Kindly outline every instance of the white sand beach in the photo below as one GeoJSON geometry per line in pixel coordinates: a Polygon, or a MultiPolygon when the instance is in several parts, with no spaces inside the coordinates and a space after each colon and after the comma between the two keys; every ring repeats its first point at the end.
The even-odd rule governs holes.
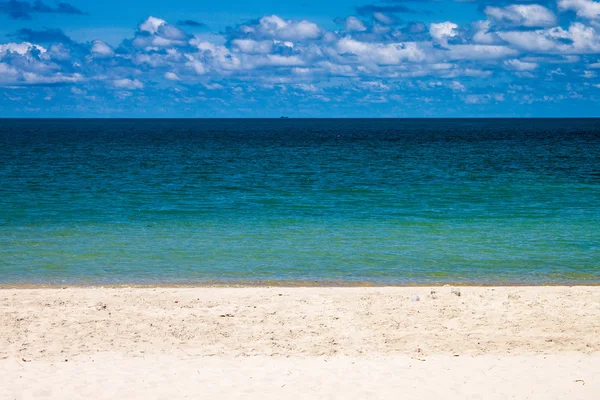
{"type": "Polygon", "coordinates": [[[211,287],[175,288],[0,288],[0,399],[56,398],[139,399],[208,398],[306,398],[349,399],[379,398],[598,399],[600,383],[600,287],[547,287],[255,287],[239,288],[211,287]]]}

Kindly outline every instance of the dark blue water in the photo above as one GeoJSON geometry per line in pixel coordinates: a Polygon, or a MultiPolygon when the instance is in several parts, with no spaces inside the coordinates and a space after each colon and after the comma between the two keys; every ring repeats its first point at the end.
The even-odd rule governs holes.
{"type": "Polygon", "coordinates": [[[470,282],[477,283],[600,283],[600,120],[286,120],[0,120],[0,283],[85,283],[289,280],[332,281],[366,281],[382,283],[470,282]]]}

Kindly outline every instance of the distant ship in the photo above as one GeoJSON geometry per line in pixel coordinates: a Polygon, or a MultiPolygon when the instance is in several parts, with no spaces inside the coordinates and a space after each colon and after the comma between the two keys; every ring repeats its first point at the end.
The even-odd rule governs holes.
{"type": "Polygon", "coordinates": [[[289,119],[289,117],[285,116],[281,116],[280,119],[289,119]]]}

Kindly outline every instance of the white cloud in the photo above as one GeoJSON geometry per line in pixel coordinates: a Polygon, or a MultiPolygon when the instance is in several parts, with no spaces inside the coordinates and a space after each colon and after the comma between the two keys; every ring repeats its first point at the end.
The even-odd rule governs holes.
{"type": "Polygon", "coordinates": [[[345,23],[345,30],[349,32],[357,31],[358,32],[366,31],[367,29],[363,22],[357,18],[353,16],[350,16],[346,18],[345,23]]]}
{"type": "Polygon", "coordinates": [[[593,27],[590,27],[578,22],[570,25],[567,31],[560,27],[550,29],[531,31],[517,31],[499,32],[498,35],[513,46],[526,51],[543,53],[580,54],[595,53],[600,52],[600,37],[593,27]]]}
{"type": "Polygon", "coordinates": [[[44,54],[47,50],[44,47],[34,44],[27,42],[23,42],[21,43],[14,43],[0,44],[0,54],[2,56],[8,52],[16,53],[21,55],[25,55],[34,49],[39,51],[44,54]]]}
{"type": "Polygon", "coordinates": [[[70,91],[74,94],[77,95],[84,95],[88,93],[84,90],[80,89],[76,87],[72,87],[70,91]]]}
{"type": "Polygon", "coordinates": [[[271,15],[262,17],[257,24],[240,26],[240,30],[245,34],[253,34],[259,37],[265,37],[282,40],[298,41],[316,39],[322,35],[322,29],[318,27],[315,23],[305,20],[297,21],[285,20],[275,15],[271,15]]]}
{"type": "Polygon", "coordinates": [[[23,72],[23,78],[24,82],[28,84],[42,84],[65,83],[74,83],[83,81],[84,77],[80,74],[68,74],[58,73],[48,76],[40,75],[33,72],[23,72]]]}
{"type": "Polygon", "coordinates": [[[321,61],[316,64],[316,66],[327,72],[333,76],[356,76],[357,72],[349,65],[342,65],[333,63],[330,61],[321,61]]]}
{"type": "Polygon", "coordinates": [[[484,9],[485,14],[493,21],[497,24],[511,26],[538,27],[552,27],[557,25],[557,17],[548,9],[540,5],[534,4],[527,5],[519,4],[515,4],[504,7],[497,7],[489,6],[484,9]]]}
{"type": "Polygon", "coordinates": [[[383,13],[379,12],[374,12],[373,14],[373,18],[377,20],[379,22],[386,25],[392,24],[394,21],[394,19],[390,17],[383,13]]]}
{"type": "Polygon", "coordinates": [[[0,63],[0,83],[4,83],[11,82],[15,81],[18,77],[18,71],[14,68],[4,63],[0,63]]]}
{"type": "Polygon", "coordinates": [[[314,71],[314,69],[312,68],[292,68],[291,71],[291,73],[295,75],[309,77],[313,75],[314,71]]]}
{"type": "Polygon", "coordinates": [[[470,77],[483,78],[488,77],[492,75],[492,71],[488,71],[479,69],[465,68],[464,69],[460,68],[456,68],[442,74],[443,78],[450,78],[465,77],[463,76],[470,77]]]}
{"type": "Polygon", "coordinates": [[[157,18],[151,16],[139,26],[139,30],[132,42],[135,47],[148,50],[181,46],[184,46],[188,44],[189,36],[184,32],[178,28],[168,23],[163,19],[157,18]]]}
{"type": "Polygon", "coordinates": [[[367,63],[371,63],[379,65],[391,65],[406,61],[416,62],[424,60],[425,56],[424,52],[419,48],[417,44],[413,42],[399,43],[391,43],[387,44],[379,43],[362,42],[347,37],[339,40],[337,44],[337,49],[340,54],[355,54],[361,62],[367,63]]]}
{"type": "Polygon", "coordinates": [[[466,44],[464,45],[457,45],[449,46],[449,50],[447,53],[448,59],[455,60],[476,60],[497,59],[517,55],[517,51],[506,46],[492,45],[466,44]]]}
{"type": "Polygon", "coordinates": [[[64,61],[71,59],[71,50],[61,43],[57,44],[52,44],[48,49],[45,55],[48,55],[51,59],[55,60],[64,61]]]}
{"type": "Polygon", "coordinates": [[[114,51],[113,50],[110,46],[99,40],[95,40],[92,42],[91,51],[95,57],[110,57],[114,55],[114,51]]]}
{"type": "Polygon", "coordinates": [[[454,23],[448,21],[440,23],[431,23],[429,31],[433,39],[441,45],[446,46],[448,45],[448,39],[458,36],[458,30],[457,32],[458,25],[454,23]]]}
{"type": "MultiPolygon", "coordinates": [[[[262,89],[268,85],[301,96],[304,91],[307,96],[328,95],[333,91],[355,93],[361,89],[373,92],[386,92],[386,99],[413,83],[412,90],[430,90],[434,87],[444,87],[448,94],[453,89],[462,100],[480,103],[502,101],[495,95],[468,95],[490,85],[503,85],[506,79],[518,79],[539,70],[551,81],[550,68],[541,68],[554,63],[562,63],[562,73],[582,84],[584,78],[595,77],[590,71],[600,68],[600,63],[589,60],[583,55],[600,53],[600,29],[595,22],[574,22],[570,26],[524,30],[510,26],[534,27],[549,19],[545,14],[533,15],[531,7],[489,7],[490,20],[476,21],[464,29],[449,21],[420,26],[411,32],[403,28],[382,25],[387,21],[375,15],[368,23],[349,16],[345,21],[345,31],[328,31],[309,21],[286,20],[272,14],[222,34],[202,33],[192,36],[160,18],[150,17],[139,26],[133,37],[125,38],[117,49],[100,40],[80,44],[74,43],[53,44],[47,48],[29,42],[0,44],[0,82],[5,86],[35,84],[40,85],[60,83],[65,84],[87,81],[95,83],[76,85],[94,95],[100,83],[119,90],[109,91],[112,96],[130,96],[128,91],[145,89],[144,82],[160,82],[149,93],[164,89],[167,81],[182,81],[190,85],[201,85],[207,82],[222,82],[229,94],[236,89],[243,96],[249,95],[248,84],[262,89]],[[480,79],[481,84],[471,85],[478,78],[486,78],[499,71],[502,79],[480,79]],[[504,70],[516,71],[507,75],[504,70]]],[[[181,87],[182,94],[190,89],[181,87]]],[[[172,85],[170,92],[180,85],[172,85]]]]}
{"type": "Polygon", "coordinates": [[[204,87],[210,90],[220,90],[225,88],[220,84],[216,83],[207,83],[209,84],[204,84],[204,87]]]}
{"type": "Polygon", "coordinates": [[[178,75],[172,72],[166,72],[164,75],[165,79],[173,81],[179,81],[180,79],[178,75]]]}
{"type": "Polygon", "coordinates": [[[190,59],[185,65],[189,68],[193,70],[196,74],[201,75],[206,74],[207,70],[204,64],[199,60],[195,59],[191,56],[190,59]]]}
{"type": "Polygon", "coordinates": [[[134,80],[124,78],[122,79],[117,79],[112,81],[113,86],[117,88],[131,90],[139,89],[143,89],[144,86],[142,82],[141,82],[137,79],[132,79],[134,80]]]}
{"type": "Polygon", "coordinates": [[[366,88],[370,90],[380,92],[384,91],[388,91],[390,90],[390,86],[383,83],[384,82],[378,81],[364,81],[366,82],[361,82],[360,86],[364,88],[366,88]]]}
{"type": "Polygon", "coordinates": [[[188,39],[188,35],[184,32],[178,28],[170,24],[162,24],[158,29],[157,34],[166,39],[174,41],[185,41],[188,39]]]}
{"type": "Polygon", "coordinates": [[[503,102],[505,99],[503,94],[472,94],[464,97],[465,103],[470,104],[486,104],[492,102],[503,102]]]}
{"type": "Polygon", "coordinates": [[[517,59],[511,59],[513,60],[508,60],[504,62],[505,66],[510,69],[520,71],[532,71],[538,68],[538,64],[530,62],[524,62],[517,59]]]}
{"type": "Polygon", "coordinates": [[[293,86],[305,92],[317,93],[321,90],[313,84],[297,84],[293,86]]]}
{"type": "Polygon", "coordinates": [[[271,52],[274,44],[272,40],[266,40],[258,41],[250,39],[236,39],[232,41],[232,46],[239,51],[244,53],[255,54],[266,54],[271,52]]]}
{"type": "Polygon", "coordinates": [[[199,74],[202,69],[205,73],[207,69],[204,65],[210,65],[215,71],[235,71],[245,69],[246,66],[242,65],[242,60],[239,56],[232,52],[225,46],[212,43],[195,38],[190,41],[190,44],[196,47],[200,52],[200,54],[193,55],[189,54],[185,54],[189,61],[195,60],[202,64],[202,68],[198,68],[199,64],[196,62],[194,68],[199,74]]]}
{"type": "Polygon", "coordinates": [[[497,44],[501,41],[498,36],[494,33],[490,33],[491,25],[491,21],[487,20],[483,21],[477,21],[473,23],[474,32],[472,37],[472,41],[479,44],[497,44]]]}
{"type": "Polygon", "coordinates": [[[452,81],[449,85],[450,88],[455,91],[464,92],[466,91],[466,89],[464,85],[457,81],[452,81]]]}
{"type": "Polygon", "coordinates": [[[579,18],[594,19],[600,19],[600,2],[589,0],[558,0],[557,4],[560,11],[574,11],[579,18]]]}
{"type": "Polygon", "coordinates": [[[155,34],[162,25],[166,24],[166,21],[162,19],[151,16],[149,16],[143,23],[139,25],[139,29],[142,31],[148,32],[152,34],[155,34]]]}
{"type": "Polygon", "coordinates": [[[498,33],[499,36],[513,46],[523,50],[537,52],[545,52],[554,51],[557,45],[556,41],[547,34],[547,31],[509,31],[507,32],[502,32],[498,33]]]}
{"type": "Polygon", "coordinates": [[[285,56],[274,54],[269,54],[263,60],[262,58],[257,60],[257,64],[261,65],[280,66],[301,66],[305,64],[301,58],[297,56],[285,56]]]}

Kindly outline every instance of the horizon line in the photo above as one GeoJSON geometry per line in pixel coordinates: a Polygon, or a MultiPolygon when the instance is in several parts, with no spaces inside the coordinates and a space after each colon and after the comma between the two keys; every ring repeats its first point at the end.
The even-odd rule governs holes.
{"type": "Polygon", "coordinates": [[[596,119],[600,119],[600,116],[576,116],[554,117],[539,117],[535,116],[529,117],[286,117],[189,117],[4,117],[0,116],[0,120],[279,120],[283,121],[290,120],[373,120],[377,119],[384,120],[487,120],[491,119],[500,120],[558,120],[562,119],[567,120],[577,120],[586,119],[591,120],[596,119]]]}

